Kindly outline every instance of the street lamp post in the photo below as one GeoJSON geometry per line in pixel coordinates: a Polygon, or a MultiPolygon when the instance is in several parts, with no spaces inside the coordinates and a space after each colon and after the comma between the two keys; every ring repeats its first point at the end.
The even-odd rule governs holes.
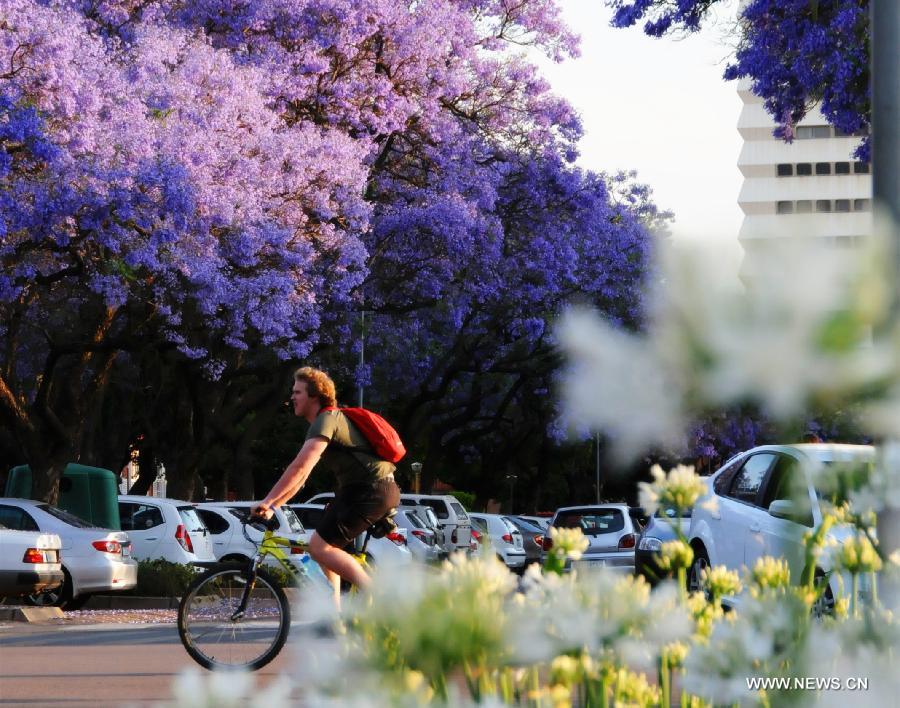
{"type": "Polygon", "coordinates": [[[413,490],[415,494],[420,494],[420,477],[423,465],[420,461],[411,463],[411,468],[414,476],[413,483],[413,490]]]}

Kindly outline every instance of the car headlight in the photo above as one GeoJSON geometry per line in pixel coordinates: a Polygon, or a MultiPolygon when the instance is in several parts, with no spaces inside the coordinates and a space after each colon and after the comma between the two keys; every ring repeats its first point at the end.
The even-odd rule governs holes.
{"type": "Polygon", "coordinates": [[[660,551],[661,549],[662,543],[660,539],[652,537],[642,537],[638,546],[639,550],[650,551],[660,551]]]}

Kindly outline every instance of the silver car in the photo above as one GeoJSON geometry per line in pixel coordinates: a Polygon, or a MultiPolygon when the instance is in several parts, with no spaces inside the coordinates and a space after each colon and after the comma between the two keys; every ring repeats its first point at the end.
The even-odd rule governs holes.
{"type": "MultiPolygon", "coordinates": [[[[635,547],[639,530],[635,527],[628,504],[604,504],[567,507],[558,509],[551,520],[550,528],[580,528],[590,544],[575,567],[605,567],[618,571],[633,573],[635,561],[635,547]]],[[[548,532],[544,541],[544,557],[552,542],[548,532]]],[[[571,570],[571,563],[567,561],[566,568],[571,570]]]]}
{"type": "Polygon", "coordinates": [[[429,528],[425,520],[411,507],[399,508],[394,519],[399,528],[406,529],[407,533],[407,545],[414,558],[419,561],[429,563],[438,561],[441,556],[441,549],[437,542],[436,533],[433,529],[429,528]]]}
{"type": "Polygon", "coordinates": [[[0,524],[11,529],[34,531],[58,535],[62,543],[61,555],[64,583],[57,589],[31,595],[26,598],[31,604],[55,605],[69,609],[76,609],[84,604],[92,593],[125,590],[135,587],[137,580],[137,562],[131,558],[131,543],[127,533],[95,527],[78,517],[43,502],[12,498],[0,498],[0,524]]]}

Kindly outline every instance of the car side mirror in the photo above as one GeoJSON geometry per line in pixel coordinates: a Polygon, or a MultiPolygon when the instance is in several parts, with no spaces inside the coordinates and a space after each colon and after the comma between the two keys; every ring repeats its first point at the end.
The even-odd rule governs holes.
{"type": "Polygon", "coordinates": [[[768,513],[773,517],[791,520],[797,519],[798,515],[798,510],[796,504],[791,500],[782,499],[772,501],[768,508],[768,513]]]}

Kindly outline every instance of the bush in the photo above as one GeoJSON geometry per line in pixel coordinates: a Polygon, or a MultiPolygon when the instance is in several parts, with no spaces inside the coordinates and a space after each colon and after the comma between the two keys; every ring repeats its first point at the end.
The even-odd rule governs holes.
{"type": "Polygon", "coordinates": [[[197,570],[193,565],[175,563],[160,559],[140,560],[138,566],[137,586],[123,594],[145,597],[181,597],[196,576],[197,570]]]}
{"type": "Polygon", "coordinates": [[[459,491],[451,491],[450,494],[458,500],[467,511],[473,509],[475,504],[476,496],[474,493],[459,491]]]}

